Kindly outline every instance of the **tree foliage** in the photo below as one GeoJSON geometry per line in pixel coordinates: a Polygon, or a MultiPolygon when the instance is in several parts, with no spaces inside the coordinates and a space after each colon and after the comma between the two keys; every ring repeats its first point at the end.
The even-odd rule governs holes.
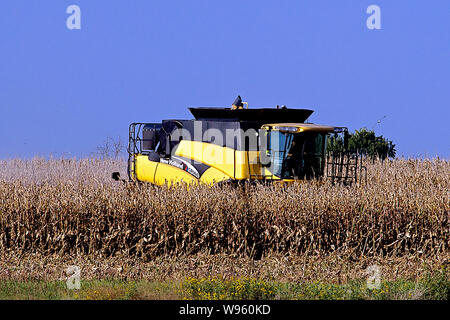
{"type": "MultiPolygon", "coordinates": [[[[377,158],[384,160],[388,158],[395,158],[396,154],[395,145],[392,141],[387,139],[381,135],[380,136],[376,136],[374,131],[366,128],[361,128],[353,133],[349,133],[348,142],[348,150],[351,151],[356,152],[373,160],[377,158]]],[[[334,137],[328,140],[328,150],[332,152],[340,152],[344,151],[344,139],[342,136],[334,137]]]]}

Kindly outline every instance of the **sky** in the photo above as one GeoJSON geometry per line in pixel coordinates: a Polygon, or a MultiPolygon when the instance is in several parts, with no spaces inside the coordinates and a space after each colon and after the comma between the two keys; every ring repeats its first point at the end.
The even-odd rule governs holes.
{"type": "Polygon", "coordinates": [[[163,119],[192,119],[187,107],[200,106],[218,106],[229,107],[238,94],[253,108],[283,105],[294,108],[307,108],[315,111],[309,120],[315,123],[348,127],[351,131],[365,127],[393,141],[400,157],[450,157],[449,129],[450,101],[450,0],[369,0],[224,1],[110,0],[1,0],[0,5],[0,158],[44,156],[86,157],[109,137],[126,140],[130,122],[159,122],[163,119]],[[79,6],[81,13],[81,29],[68,29],[66,9],[71,5],[79,6]],[[380,7],[381,29],[368,29],[366,22],[370,15],[366,10],[371,4],[380,7]]]}

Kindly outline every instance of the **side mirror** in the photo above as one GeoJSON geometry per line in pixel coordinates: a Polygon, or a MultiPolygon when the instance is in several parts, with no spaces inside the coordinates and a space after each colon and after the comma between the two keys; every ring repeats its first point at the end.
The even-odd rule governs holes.
{"type": "Polygon", "coordinates": [[[349,146],[349,135],[348,130],[345,130],[344,133],[344,150],[347,151],[349,146]]]}
{"type": "Polygon", "coordinates": [[[170,134],[166,134],[165,145],[164,152],[164,156],[166,157],[170,157],[171,153],[171,138],[170,134]]]}
{"type": "Polygon", "coordinates": [[[112,175],[112,179],[116,181],[119,181],[120,179],[120,173],[118,172],[113,172],[112,175]]]}

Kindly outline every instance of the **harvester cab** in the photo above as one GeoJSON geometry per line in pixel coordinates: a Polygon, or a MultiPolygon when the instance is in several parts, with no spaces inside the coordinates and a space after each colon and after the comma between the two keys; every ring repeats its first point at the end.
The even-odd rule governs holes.
{"type": "MultiPolygon", "coordinates": [[[[365,169],[361,164],[362,158],[348,149],[348,132],[346,128],[305,123],[313,111],[308,109],[280,108],[251,108],[238,97],[230,108],[204,107],[188,108],[195,118],[190,120],[164,120],[160,123],[132,123],[129,128],[128,161],[128,177],[130,181],[149,182],[156,185],[185,183],[190,184],[202,183],[211,185],[217,183],[247,181],[259,181],[281,183],[306,180],[329,178],[334,182],[350,183],[359,181],[365,169]]],[[[112,177],[118,181],[121,177],[115,172],[112,177]]]]}
{"type": "Polygon", "coordinates": [[[305,180],[317,179],[323,176],[325,165],[325,143],[327,134],[334,131],[333,127],[310,124],[304,124],[287,123],[283,124],[266,124],[261,131],[263,135],[262,139],[267,147],[265,148],[265,156],[262,163],[273,175],[282,179],[307,179],[305,180]]]}

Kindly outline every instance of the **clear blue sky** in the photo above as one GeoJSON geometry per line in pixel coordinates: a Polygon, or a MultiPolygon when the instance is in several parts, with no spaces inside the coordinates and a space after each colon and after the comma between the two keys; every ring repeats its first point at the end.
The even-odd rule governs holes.
{"type": "Polygon", "coordinates": [[[94,0],[2,0],[0,4],[0,158],[44,155],[86,156],[108,136],[126,138],[129,122],[154,122],[169,118],[191,118],[187,106],[229,106],[239,93],[252,107],[271,107],[277,104],[315,109],[311,122],[340,126],[347,126],[352,130],[365,126],[393,140],[400,155],[449,157],[450,73],[450,0],[369,0],[224,1],[94,0]],[[66,9],[71,3],[81,7],[81,30],[68,30],[66,26],[66,9]],[[367,6],[375,4],[381,7],[381,30],[367,30],[367,6]],[[385,116],[380,125],[375,126],[377,120],[385,116]]]}

